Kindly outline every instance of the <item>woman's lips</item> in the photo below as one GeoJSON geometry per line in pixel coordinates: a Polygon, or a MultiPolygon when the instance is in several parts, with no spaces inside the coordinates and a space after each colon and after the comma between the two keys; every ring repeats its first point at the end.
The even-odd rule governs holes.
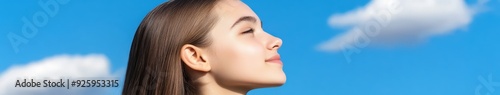
{"type": "Polygon", "coordinates": [[[279,64],[283,64],[280,58],[280,55],[278,54],[276,55],[275,55],[272,57],[265,60],[267,62],[275,63],[279,64]]]}

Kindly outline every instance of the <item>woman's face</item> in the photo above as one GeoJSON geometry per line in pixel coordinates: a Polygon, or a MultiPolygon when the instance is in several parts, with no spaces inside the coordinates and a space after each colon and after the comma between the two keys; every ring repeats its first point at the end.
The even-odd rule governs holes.
{"type": "Polygon", "coordinates": [[[277,86],[281,85],[286,81],[286,77],[282,69],[283,65],[280,59],[277,50],[281,47],[282,43],[281,39],[274,37],[263,30],[261,22],[258,16],[244,3],[238,0],[220,0],[213,10],[217,15],[219,19],[211,31],[209,35],[212,40],[212,44],[207,49],[209,57],[207,59],[210,64],[211,68],[210,72],[219,83],[228,86],[256,88],[261,87],[277,86]]]}

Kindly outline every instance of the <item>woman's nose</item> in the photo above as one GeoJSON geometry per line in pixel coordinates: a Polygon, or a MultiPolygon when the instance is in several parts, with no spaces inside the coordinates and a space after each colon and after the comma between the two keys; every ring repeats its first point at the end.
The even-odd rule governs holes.
{"type": "Polygon", "coordinates": [[[276,50],[280,48],[281,47],[283,42],[282,41],[281,39],[269,34],[268,33],[269,37],[268,35],[269,41],[268,39],[267,49],[271,50],[276,49],[276,50]]]}

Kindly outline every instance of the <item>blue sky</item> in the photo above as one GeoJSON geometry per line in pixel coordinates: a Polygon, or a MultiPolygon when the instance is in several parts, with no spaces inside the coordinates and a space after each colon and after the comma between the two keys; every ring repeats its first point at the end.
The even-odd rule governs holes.
{"type": "MultiPolygon", "coordinates": [[[[489,93],[493,95],[500,94],[500,44],[498,44],[500,32],[500,13],[499,9],[500,1],[496,0],[490,0],[482,5],[482,10],[471,16],[469,22],[459,27],[453,27],[444,34],[426,37],[416,42],[403,42],[411,45],[392,44],[388,47],[377,47],[375,42],[366,47],[360,48],[361,52],[353,54],[348,62],[342,51],[326,51],[317,48],[324,42],[348,32],[353,26],[341,27],[329,25],[329,20],[334,16],[339,16],[362,8],[375,1],[363,0],[354,1],[350,0],[292,1],[287,0],[242,0],[254,10],[263,22],[264,28],[269,33],[281,38],[284,43],[279,52],[284,63],[284,70],[287,76],[287,83],[280,87],[258,89],[251,91],[249,95],[476,95],[476,89],[480,88],[479,95],[485,95],[489,93]],[[492,90],[488,90],[478,77],[488,79],[489,74],[493,78],[489,80],[492,90]]],[[[81,56],[96,54],[105,56],[109,64],[108,75],[115,75],[123,82],[124,72],[127,63],[129,50],[136,28],[144,16],[152,9],[164,1],[160,0],[109,0],[105,1],[99,0],[70,0],[65,4],[58,3],[59,9],[53,16],[47,16],[46,24],[39,24],[38,33],[26,36],[22,32],[25,16],[30,22],[37,12],[46,12],[38,2],[46,2],[55,0],[39,0],[35,2],[29,2],[25,0],[8,0],[0,2],[0,51],[0,78],[14,79],[17,77],[5,77],[11,68],[26,66],[30,63],[37,63],[41,60],[60,55],[81,56]],[[8,37],[11,33],[25,38],[27,43],[19,44],[17,53],[8,37]]],[[[120,94],[121,88],[112,88],[106,93],[120,94]]],[[[466,6],[472,6],[481,1],[465,0],[466,6]]],[[[455,25],[453,21],[460,21],[451,18],[451,25],[455,25]]],[[[457,15],[446,16],[446,18],[456,17],[457,15]]],[[[463,2],[459,0],[449,0],[452,1],[463,2]]]]}

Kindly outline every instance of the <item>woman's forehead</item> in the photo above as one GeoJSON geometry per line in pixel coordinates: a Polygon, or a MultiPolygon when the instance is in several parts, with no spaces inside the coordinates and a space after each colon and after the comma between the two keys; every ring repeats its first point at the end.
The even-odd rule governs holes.
{"type": "Polygon", "coordinates": [[[219,0],[214,9],[216,13],[220,16],[237,16],[238,19],[241,16],[256,16],[252,9],[244,3],[239,0],[219,0]]]}

